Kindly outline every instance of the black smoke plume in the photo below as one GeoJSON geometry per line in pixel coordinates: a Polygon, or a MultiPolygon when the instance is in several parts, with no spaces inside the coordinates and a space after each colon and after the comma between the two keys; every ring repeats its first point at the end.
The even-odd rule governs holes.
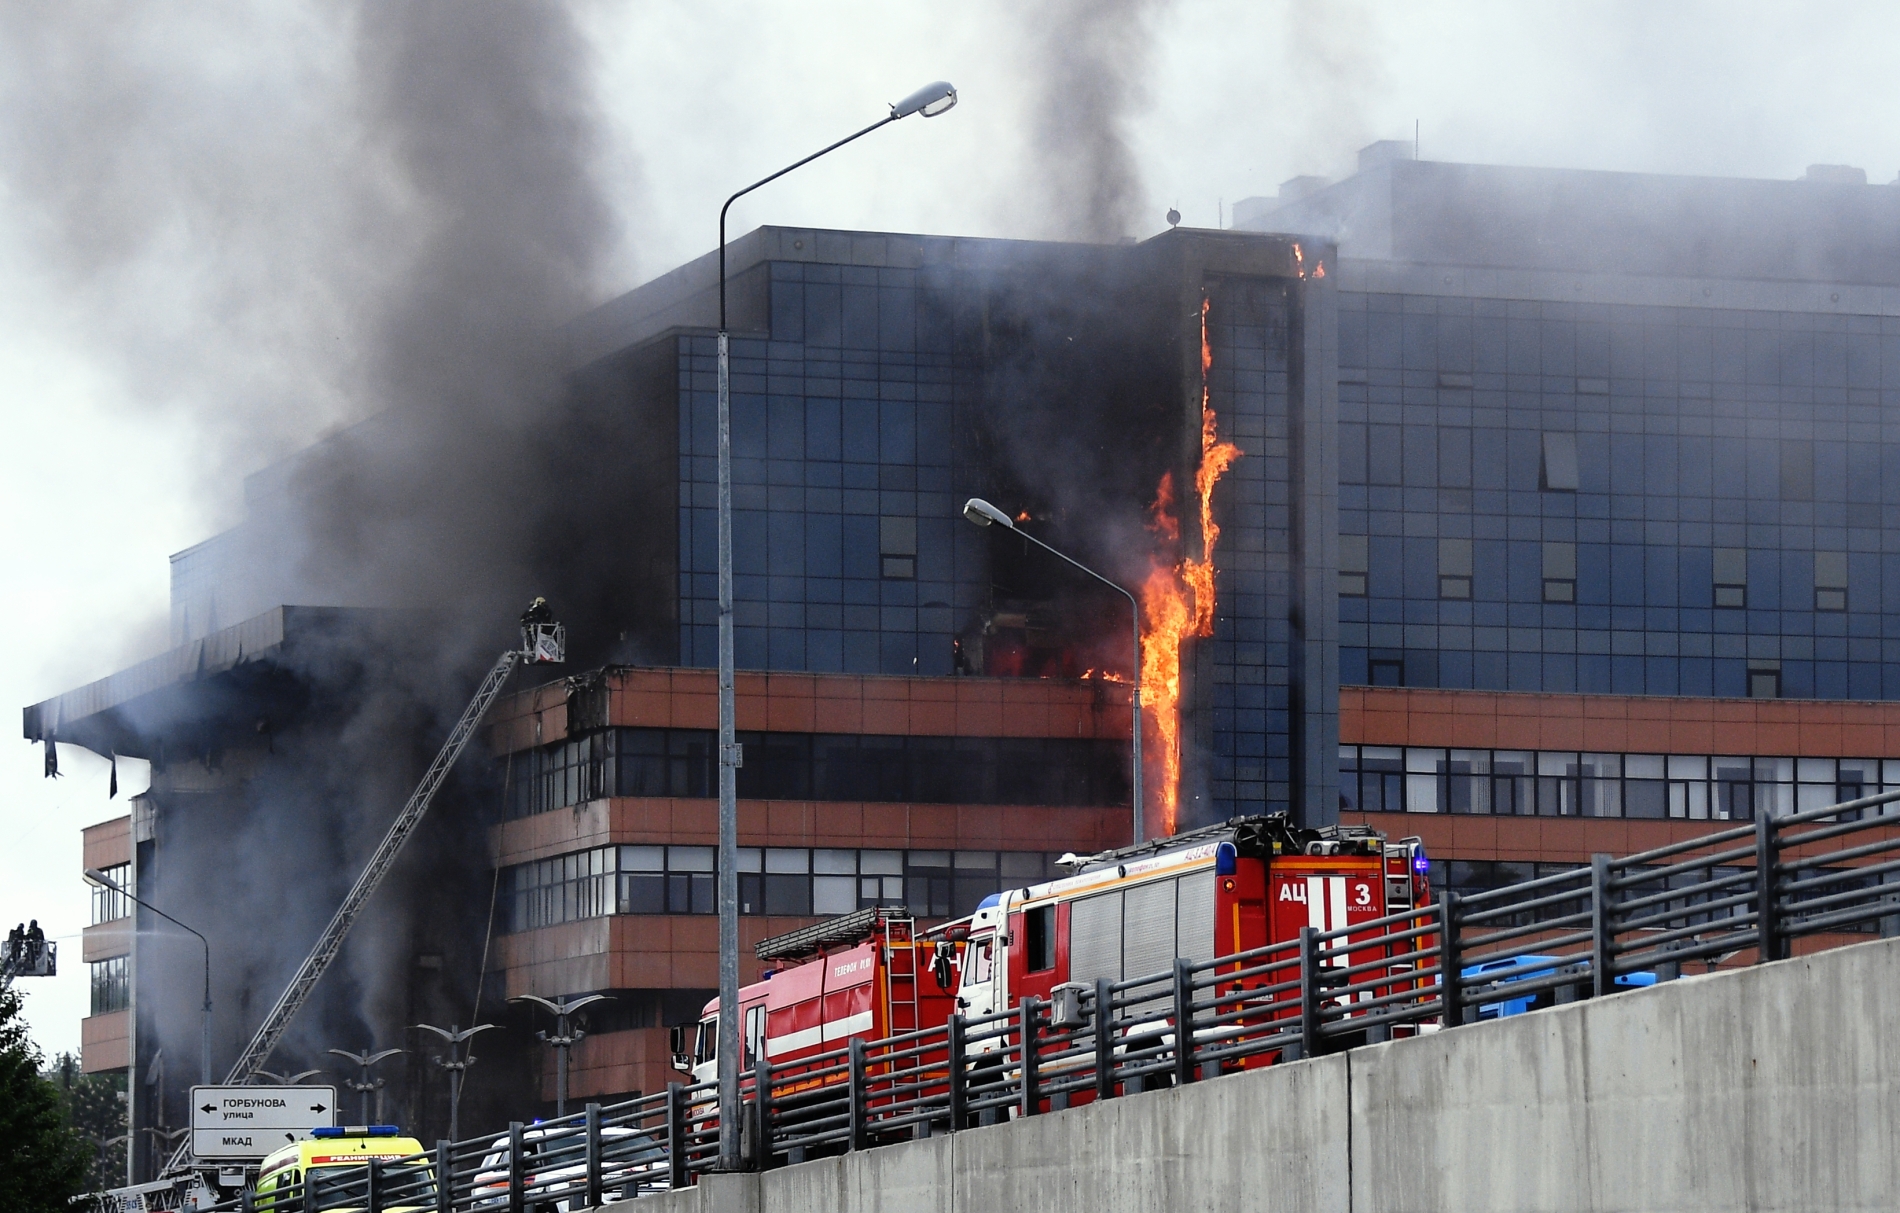
{"type": "MultiPolygon", "coordinates": [[[[224,680],[220,702],[193,701],[140,723],[159,770],[151,794],[157,851],[144,892],[170,906],[205,896],[218,956],[217,1078],[283,986],[533,593],[549,595],[598,657],[650,655],[626,605],[648,585],[650,529],[626,465],[643,457],[636,414],[597,406],[615,388],[611,367],[578,382],[564,365],[556,327],[599,301],[602,267],[620,232],[594,171],[601,136],[591,54],[567,6],[553,2],[377,3],[177,12],[86,5],[12,9],[6,17],[0,175],[44,256],[152,406],[187,416],[206,433],[210,477],[297,447],[328,426],[332,437],[249,478],[245,520],[205,549],[226,626],[280,603],[416,608],[407,624],[340,624],[323,642],[279,655],[276,672],[224,680]],[[585,563],[615,571],[579,582],[585,563]]],[[[447,791],[270,1068],[286,1072],[327,1063],[323,1049],[414,1043],[407,1023],[470,1021],[488,902],[482,830],[492,789],[468,774],[447,791]]],[[[156,944],[139,981],[150,988],[146,1051],[163,1046],[171,1089],[196,1078],[195,972],[156,944]]],[[[393,1094],[417,1131],[440,1132],[439,1073],[414,1054],[393,1094]]]]}
{"type": "Polygon", "coordinates": [[[1038,83],[1031,109],[1034,125],[1028,171],[1040,185],[1041,222],[1031,226],[1054,238],[1109,242],[1133,233],[1146,200],[1126,128],[1145,98],[1145,76],[1151,57],[1150,17],[1166,6],[1166,0],[1053,0],[1023,8],[1026,63],[1038,83]]]}

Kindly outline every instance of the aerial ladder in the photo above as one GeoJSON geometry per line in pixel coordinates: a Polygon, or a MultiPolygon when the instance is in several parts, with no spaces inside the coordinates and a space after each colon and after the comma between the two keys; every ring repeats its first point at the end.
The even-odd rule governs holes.
{"type": "MultiPolygon", "coordinates": [[[[288,1027],[340,951],[359,913],[373,896],[515,667],[520,663],[549,664],[565,662],[565,629],[554,618],[544,599],[537,597],[521,618],[520,647],[503,652],[486,676],[421,780],[379,844],[316,943],[228,1073],[227,1086],[247,1081],[266,1063],[288,1027]]],[[[174,1153],[165,1170],[179,1168],[191,1151],[187,1142],[174,1153]]]]}

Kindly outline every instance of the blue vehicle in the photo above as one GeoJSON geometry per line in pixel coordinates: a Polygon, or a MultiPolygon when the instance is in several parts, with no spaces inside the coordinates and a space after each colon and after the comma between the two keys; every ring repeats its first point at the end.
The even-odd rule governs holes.
{"type": "MultiPolygon", "coordinates": [[[[1466,967],[1461,972],[1467,983],[1486,974],[1517,970],[1495,980],[1499,985],[1541,979],[1564,973],[1575,973],[1581,986],[1586,979],[1587,969],[1579,958],[1539,955],[1522,955],[1466,967]],[[1539,967],[1522,968],[1525,964],[1539,967]]],[[[1545,989],[1514,998],[1478,1004],[1478,1017],[1482,1020],[1518,1015],[1557,1004],[1556,989],[1545,989]]],[[[1637,988],[1657,984],[1657,975],[1650,971],[1637,971],[1615,977],[1614,985],[1625,988],[1637,988]]]]}

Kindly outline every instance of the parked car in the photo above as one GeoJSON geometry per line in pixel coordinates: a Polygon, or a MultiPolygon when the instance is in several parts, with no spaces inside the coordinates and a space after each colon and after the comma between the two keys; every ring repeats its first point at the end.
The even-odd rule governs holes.
{"type": "MultiPolygon", "coordinates": [[[[527,1207],[533,1213],[573,1213],[585,1207],[584,1135],[567,1126],[552,1130],[538,1127],[523,1131],[522,1175],[527,1207]]],[[[603,1198],[610,1202],[668,1189],[666,1152],[650,1134],[623,1126],[606,1126],[601,1129],[603,1198]]],[[[508,1200],[510,1138],[495,1138],[472,1183],[475,1209],[506,1208],[508,1200]]]]}
{"type": "MultiPolygon", "coordinates": [[[[1461,971],[1468,983],[1472,978],[1515,969],[1525,965],[1536,966],[1493,979],[1500,985],[1546,978],[1563,973],[1575,973],[1579,986],[1588,986],[1587,966],[1578,958],[1541,955],[1522,955],[1466,967],[1461,971]]],[[[1557,1001],[1555,989],[1548,989],[1513,998],[1479,1003],[1478,1015],[1481,1020],[1512,1016],[1554,1005],[1557,1001]]],[[[1633,988],[1654,985],[1658,978],[1652,971],[1637,971],[1616,976],[1613,983],[1618,987],[1633,988]]]]}

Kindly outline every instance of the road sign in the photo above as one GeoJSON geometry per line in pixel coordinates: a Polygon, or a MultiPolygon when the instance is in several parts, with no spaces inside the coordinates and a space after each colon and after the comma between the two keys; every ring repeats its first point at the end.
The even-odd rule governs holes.
{"type": "Polygon", "coordinates": [[[336,1095],[334,1086],[193,1086],[192,1095],[193,1155],[200,1159],[260,1159],[282,1145],[308,1137],[312,1128],[333,1124],[336,1095]]]}

